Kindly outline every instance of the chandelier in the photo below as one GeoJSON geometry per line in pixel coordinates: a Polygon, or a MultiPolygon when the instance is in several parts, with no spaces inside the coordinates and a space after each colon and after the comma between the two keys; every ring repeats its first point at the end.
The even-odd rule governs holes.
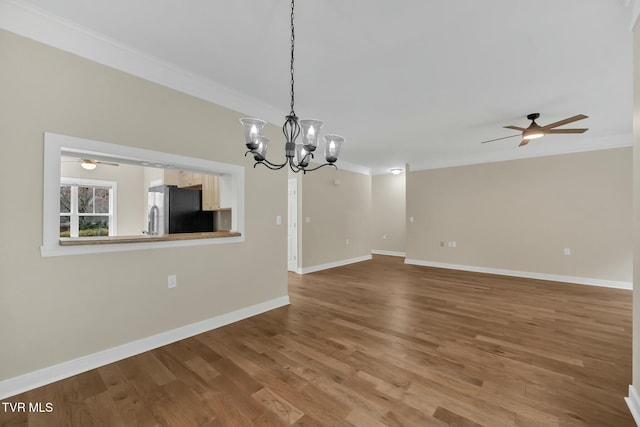
{"type": "Polygon", "coordinates": [[[279,170],[288,165],[293,172],[297,173],[301,171],[304,173],[316,170],[325,166],[332,166],[336,168],[335,163],[337,161],[344,138],[334,134],[328,134],[323,137],[325,144],[325,163],[309,169],[309,163],[314,157],[318,142],[320,132],[323,122],[318,120],[298,120],[294,110],[294,54],[295,42],[294,19],[294,0],[291,0],[291,40],[290,77],[291,110],[285,121],[282,129],[285,137],[285,159],[283,163],[275,164],[266,159],[267,150],[270,139],[260,134],[266,122],[262,120],[253,118],[239,119],[244,128],[245,145],[248,149],[245,155],[252,154],[256,162],[253,167],[261,164],[272,170],[279,170]],[[296,139],[301,135],[301,143],[296,143],[296,139]]]}

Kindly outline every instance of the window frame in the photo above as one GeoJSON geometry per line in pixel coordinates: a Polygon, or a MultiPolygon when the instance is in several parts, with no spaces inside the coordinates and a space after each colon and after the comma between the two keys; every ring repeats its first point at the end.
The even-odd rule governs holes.
{"type": "Polygon", "coordinates": [[[48,132],[44,132],[43,203],[43,240],[40,249],[42,257],[75,255],[93,253],[116,252],[162,248],[240,243],[245,241],[245,168],[242,166],[115,144],[48,132]],[[60,160],[62,155],[81,157],[103,158],[112,160],[139,164],[146,163],[156,167],[171,168],[199,173],[223,175],[227,183],[228,204],[232,209],[232,221],[234,228],[240,235],[221,238],[204,238],[167,241],[147,241],[124,243],[108,243],[67,246],[60,245],[59,229],[60,225],[59,192],[60,184],[60,160]]]}
{"type": "Polygon", "coordinates": [[[71,237],[80,237],[74,235],[74,231],[79,232],[79,218],[82,216],[103,216],[108,218],[108,226],[109,232],[108,236],[112,236],[117,235],[117,182],[113,181],[67,177],[60,177],[60,186],[71,186],[71,206],[69,214],[60,212],[60,217],[65,216],[70,216],[70,225],[71,237]],[[97,187],[109,187],[109,213],[91,213],[93,214],[81,213],[78,210],[78,186],[97,187]]]}

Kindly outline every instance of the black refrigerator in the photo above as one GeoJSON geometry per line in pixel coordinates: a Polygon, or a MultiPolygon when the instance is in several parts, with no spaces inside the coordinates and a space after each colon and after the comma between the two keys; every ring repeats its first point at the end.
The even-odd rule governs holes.
{"type": "Polygon", "coordinates": [[[202,191],[198,189],[186,188],[181,188],[171,185],[161,185],[149,188],[148,207],[148,215],[149,223],[148,234],[163,235],[177,233],[209,232],[214,231],[213,211],[202,211],[202,191]]]}

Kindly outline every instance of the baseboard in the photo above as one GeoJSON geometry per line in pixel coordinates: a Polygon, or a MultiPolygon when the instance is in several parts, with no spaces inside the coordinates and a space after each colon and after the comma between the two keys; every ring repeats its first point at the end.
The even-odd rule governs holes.
{"type": "Polygon", "coordinates": [[[309,267],[301,268],[297,269],[299,274],[306,274],[319,271],[337,267],[359,262],[370,260],[373,258],[370,254],[365,256],[350,259],[333,262],[309,267]]]}
{"type": "Polygon", "coordinates": [[[202,321],[171,330],[119,346],[75,359],[56,365],[5,380],[0,382],[0,399],[4,399],[72,376],[169,344],[202,333],[275,309],[289,304],[289,296],[284,296],[247,307],[202,321]]]}
{"type": "Polygon", "coordinates": [[[625,398],[627,404],[636,424],[636,425],[640,426],[640,400],[638,394],[635,389],[631,384],[629,387],[629,396],[625,398]]]}
{"type": "Polygon", "coordinates": [[[407,253],[403,252],[392,251],[382,250],[372,249],[371,252],[372,254],[383,255],[401,257],[405,257],[407,253]]]}
{"type": "Polygon", "coordinates": [[[405,264],[458,270],[484,273],[519,277],[570,283],[596,286],[632,290],[632,282],[615,281],[599,279],[570,276],[559,275],[502,269],[463,265],[427,261],[411,259],[405,259],[405,264]]]}

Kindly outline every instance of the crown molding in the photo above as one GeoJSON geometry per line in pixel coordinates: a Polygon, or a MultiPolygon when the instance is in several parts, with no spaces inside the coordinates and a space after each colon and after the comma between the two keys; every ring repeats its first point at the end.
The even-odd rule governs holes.
{"type": "Polygon", "coordinates": [[[566,146],[562,150],[541,148],[536,147],[534,151],[525,151],[521,148],[514,150],[503,152],[499,154],[493,153],[487,156],[475,156],[463,157],[450,161],[430,161],[414,163],[410,164],[410,172],[425,170],[438,169],[453,167],[465,166],[523,159],[552,156],[602,150],[624,148],[633,146],[633,139],[631,134],[621,134],[603,138],[595,138],[590,140],[590,144],[585,144],[566,146]]]}
{"type": "Polygon", "coordinates": [[[0,0],[0,28],[95,62],[181,92],[251,116],[262,117],[274,125],[281,121],[282,111],[269,104],[203,77],[192,73],[176,65],[144,53],[97,33],[72,23],[32,6],[24,4],[16,0],[0,0]]]}
{"type": "Polygon", "coordinates": [[[371,169],[363,166],[348,162],[341,159],[336,165],[339,170],[344,170],[360,174],[367,175],[371,175],[371,169]]]}
{"type": "MultiPolygon", "coordinates": [[[[0,28],[58,49],[152,82],[239,112],[244,115],[262,118],[280,128],[284,111],[262,101],[201,76],[192,73],[175,65],[120,43],[114,40],[48,13],[38,8],[24,4],[17,0],[0,0],[0,28]]],[[[338,168],[361,174],[370,175],[371,171],[366,167],[341,160],[338,168]]]]}

